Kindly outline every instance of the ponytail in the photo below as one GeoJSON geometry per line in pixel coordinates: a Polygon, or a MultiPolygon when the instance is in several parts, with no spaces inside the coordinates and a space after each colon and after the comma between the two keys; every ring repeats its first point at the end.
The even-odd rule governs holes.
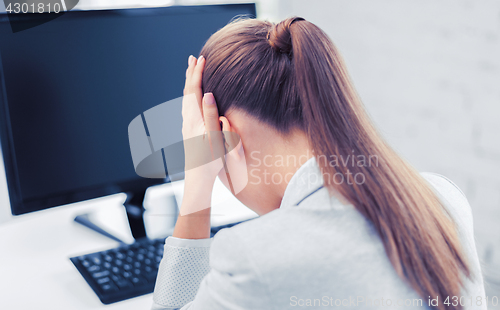
{"type": "MultiPolygon", "coordinates": [[[[305,128],[323,174],[325,185],[335,190],[351,202],[356,209],[372,222],[383,242],[387,255],[398,274],[409,282],[421,297],[437,296],[443,301],[449,296],[459,296],[462,284],[461,272],[470,275],[454,226],[441,203],[420,175],[394,152],[377,134],[353,88],[341,57],[329,39],[318,27],[302,19],[292,18],[275,27],[290,38],[292,49],[294,74],[303,112],[305,128]],[[341,158],[378,158],[377,165],[348,161],[351,165],[337,165],[333,167],[321,159],[333,154],[341,158]],[[338,175],[362,178],[339,184],[333,177],[338,175]]],[[[460,305],[447,307],[441,302],[438,309],[460,309],[460,305]]]]}

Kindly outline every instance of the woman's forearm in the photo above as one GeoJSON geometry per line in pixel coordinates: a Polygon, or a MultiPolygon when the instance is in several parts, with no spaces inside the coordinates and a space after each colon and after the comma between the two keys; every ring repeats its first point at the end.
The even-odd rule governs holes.
{"type": "Polygon", "coordinates": [[[181,206],[180,214],[177,220],[175,228],[173,233],[173,237],[185,239],[201,239],[210,238],[210,208],[212,191],[214,182],[211,180],[207,180],[202,176],[195,176],[187,174],[185,180],[185,185],[183,199],[181,206]]]}

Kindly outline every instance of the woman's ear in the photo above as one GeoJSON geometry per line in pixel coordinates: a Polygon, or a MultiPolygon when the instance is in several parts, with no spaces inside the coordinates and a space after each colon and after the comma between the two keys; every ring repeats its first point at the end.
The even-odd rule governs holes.
{"type": "Polygon", "coordinates": [[[225,117],[219,117],[223,134],[225,140],[226,152],[225,159],[226,157],[227,170],[223,174],[223,168],[219,174],[219,177],[223,184],[235,194],[235,195],[239,193],[245,188],[248,183],[248,173],[243,145],[240,135],[236,132],[235,128],[231,126],[229,120],[225,117]]]}
{"type": "Polygon", "coordinates": [[[219,116],[219,120],[221,124],[221,128],[224,135],[225,142],[225,146],[228,153],[234,154],[238,159],[244,154],[243,150],[243,146],[241,142],[241,138],[233,129],[230,124],[229,120],[223,116],[219,116]],[[230,152],[235,149],[236,148],[235,152],[230,152]]]}

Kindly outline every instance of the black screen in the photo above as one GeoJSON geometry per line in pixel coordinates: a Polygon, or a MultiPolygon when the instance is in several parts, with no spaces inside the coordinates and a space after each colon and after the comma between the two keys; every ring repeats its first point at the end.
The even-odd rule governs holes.
{"type": "Polygon", "coordinates": [[[182,96],[187,59],[190,54],[197,55],[210,35],[228,23],[235,15],[256,13],[253,5],[226,5],[91,11],[71,11],[47,23],[13,34],[6,15],[0,16],[0,53],[3,70],[4,88],[3,104],[8,110],[4,124],[0,124],[0,130],[9,132],[1,137],[10,140],[10,144],[2,143],[13,213],[17,214],[102,195],[91,191],[108,187],[106,194],[123,190],[120,184],[141,186],[146,181],[135,174],[130,152],[127,128],[132,119],[144,111],[166,101],[182,96]],[[13,197],[14,190],[18,197],[13,197]],[[24,210],[13,210],[17,207],[24,210]]]}

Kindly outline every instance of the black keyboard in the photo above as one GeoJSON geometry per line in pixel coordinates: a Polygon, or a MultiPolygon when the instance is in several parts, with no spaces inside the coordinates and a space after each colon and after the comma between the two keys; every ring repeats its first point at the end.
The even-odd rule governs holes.
{"type": "Polygon", "coordinates": [[[70,259],[97,295],[103,304],[108,304],[153,292],[159,265],[163,256],[164,244],[165,239],[143,239],[131,244],[108,250],[70,258],[70,259]]]}
{"type": "MultiPolygon", "coordinates": [[[[126,244],[112,249],[80,256],[69,258],[99,298],[103,304],[108,304],[135,297],[153,292],[159,265],[163,255],[165,239],[148,239],[144,238],[137,241],[132,244],[126,244]]],[[[230,227],[240,223],[239,222],[211,228],[211,238],[221,229],[230,227]]]]}

